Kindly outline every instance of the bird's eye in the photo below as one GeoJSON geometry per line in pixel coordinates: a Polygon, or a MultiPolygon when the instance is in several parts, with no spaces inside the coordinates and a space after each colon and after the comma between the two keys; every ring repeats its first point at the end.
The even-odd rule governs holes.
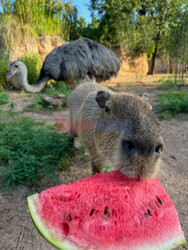
{"type": "Polygon", "coordinates": [[[18,65],[14,65],[15,68],[18,68],[18,65]]]}
{"type": "Polygon", "coordinates": [[[162,153],[163,147],[162,145],[158,145],[155,150],[155,153],[159,155],[162,153]]]}
{"type": "Polygon", "coordinates": [[[134,149],[134,145],[133,142],[126,140],[122,140],[122,146],[123,150],[127,151],[125,152],[130,152],[134,149]]]}

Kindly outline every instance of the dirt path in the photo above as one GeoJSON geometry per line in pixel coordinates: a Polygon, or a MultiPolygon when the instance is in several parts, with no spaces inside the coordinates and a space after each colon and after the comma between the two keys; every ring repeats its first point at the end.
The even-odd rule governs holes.
{"type": "MultiPolygon", "coordinates": [[[[159,179],[170,195],[174,203],[179,214],[180,221],[185,234],[186,239],[188,239],[188,137],[187,133],[188,129],[188,115],[181,114],[168,121],[160,121],[160,127],[166,146],[165,150],[164,165],[158,175],[159,179]]],[[[34,226],[29,215],[26,199],[26,194],[30,192],[30,188],[22,187],[18,190],[14,191],[11,196],[7,192],[0,190],[0,249],[5,250],[14,250],[18,249],[31,250],[44,250],[55,249],[45,241],[40,235],[34,226]]],[[[35,112],[23,112],[21,106],[29,103],[30,101],[27,97],[16,93],[17,94],[11,94],[11,101],[18,103],[15,108],[25,116],[31,116],[39,120],[43,119],[51,123],[53,123],[55,119],[68,119],[68,110],[59,111],[35,112]]],[[[72,167],[70,172],[61,172],[60,177],[62,182],[65,183],[71,182],[77,179],[82,178],[91,174],[88,161],[88,155],[86,158],[76,162],[72,167]]],[[[144,92],[149,93],[149,98],[153,101],[157,92],[157,91],[152,88],[137,88],[135,92],[140,94],[144,92]]],[[[188,249],[188,245],[177,248],[181,250],[188,249]]],[[[134,92],[130,88],[129,91],[134,92]]]]}

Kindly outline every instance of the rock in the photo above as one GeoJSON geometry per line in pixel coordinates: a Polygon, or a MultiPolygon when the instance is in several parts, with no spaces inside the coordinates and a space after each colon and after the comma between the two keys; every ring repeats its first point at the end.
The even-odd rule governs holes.
{"type": "Polygon", "coordinates": [[[65,95],[54,95],[50,97],[48,96],[44,96],[42,97],[43,105],[45,108],[50,106],[51,104],[54,107],[58,107],[58,106],[67,104],[67,99],[63,96],[65,95]]]}

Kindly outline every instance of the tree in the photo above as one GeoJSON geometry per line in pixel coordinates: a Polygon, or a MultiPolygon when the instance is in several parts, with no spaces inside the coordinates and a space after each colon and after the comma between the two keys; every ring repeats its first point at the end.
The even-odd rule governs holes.
{"type": "Polygon", "coordinates": [[[179,67],[179,72],[180,76],[179,77],[183,83],[184,73],[188,67],[188,4],[183,4],[183,5],[176,9],[176,11],[170,24],[169,25],[169,29],[167,34],[166,37],[167,50],[169,54],[171,59],[175,62],[176,66],[176,75],[178,72],[178,65],[179,67]]]}
{"type": "Polygon", "coordinates": [[[125,0],[91,0],[90,8],[93,15],[97,14],[100,18],[100,22],[98,29],[99,41],[108,44],[117,43],[124,46],[129,49],[133,50],[137,53],[141,53],[145,52],[152,57],[152,62],[151,67],[149,73],[152,74],[154,73],[155,62],[158,52],[161,41],[164,37],[165,34],[169,31],[171,22],[174,18],[178,9],[184,9],[187,2],[187,0],[125,0]]]}
{"type": "Polygon", "coordinates": [[[93,17],[97,11],[99,18],[100,16],[100,23],[98,27],[98,29],[99,41],[104,43],[107,44],[115,44],[120,43],[124,40],[124,36],[125,32],[128,28],[129,24],[131,21],[131,14],[134,14],[133,13],[134,8],[136,0],[129,1],[131,0],[91,0],[91,3],[90,8],[92,12],[93,17]]]}
{"type": "Polygon", "coordinates": [[[100,21],[95,15],[94,17],[93,15],[91,24],[86,25],[88,26],[83,27],[83,28],[80,33],[81,33],[83,37],[86,37],[96,41],[99,41],[100,39],[99,33],[98,30],[99,32],[98,26],[99,28],[100,21]]]}
{"type": "Polygon", "coordinates": [[[158,51],[159,45],[163,35],[164,35],[167,30],[170,23],[173,18],[178,7],[182,5],[182,1],[180,0],[162,0],[164,1],[158,0],[147,0],[143,2],[143,0],[140,0],[140,9],[142,9],[144,5],[145,15],[147,15],[148,20],[152,22],[154,24],[153,29],[155,30],[155,34],[153,38],[152,39],[154,43],[154,50],[152,54],[152,62],[151,67],[149,71],[149,75],[154,73],[155,62],[158,51]]]}

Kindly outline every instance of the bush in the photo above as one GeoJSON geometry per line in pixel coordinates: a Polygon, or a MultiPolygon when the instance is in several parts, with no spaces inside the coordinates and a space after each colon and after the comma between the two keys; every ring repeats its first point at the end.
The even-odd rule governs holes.
{"type": "Polygon", "coordinates": [[[157,100],[157,110],[163,113],[159,116],[162,118],[169,118],[178,113],[183,112],[188,113],[188,92],[184,91],[185,92],[178,90],[174,89],[170,90],[171,91],[161,93],[158,95],[159,97],[157,100]]]}
{"type": "Polygon", "coordinates": [[[0,105],[5,104],[9,102],[9,97],[8,93],[3,91],[4,92],[0,92],[0,105]]]}
{"type": "Polygon", "coordinates": [[[1,47],[5,48],[6,51],[9,51],[14,44],[21,44],[26,41],[29,37],[34,37],[36,36],[36,32],[33,29],[30,24],[23,24],[19,21],[18,17],[17,19],[14,15],[1,15],[0,18],[0,43],[1,47]]]}
{"type": "Polygon", "coordinates": [[[35,83],[38,79],[41,68],[42,65],[40,56],[37,54],[33,54],[31,55],[25,55],[19,58],[18,60],[23,62],[27,67],[28,73],[28,83],[31,84],[35,83]]]}
{"type": "Polygon", "coordinates": [[[5,87],[5,79],[3,74],[4,72],[8,71],[8,66],[9,60],[8,55],[5,54],[3,50],[0,50],[0,91],[2,91],[5,87]]]}
{"type": "Polygon", "coordinates": [[[70,147],[69,138],[66,134],[58,133],[54,128],[45,126],[40,123],[35,122],[32,118],[20,118],[8,123],[0,123],[0,177],[4,188],[14,187],[20,184],[23,184],[33,186],[37,185],[42,178],[46,176],[53,176],[60,164],[68,159],[73,154],[73,149],[70,147]]]}

